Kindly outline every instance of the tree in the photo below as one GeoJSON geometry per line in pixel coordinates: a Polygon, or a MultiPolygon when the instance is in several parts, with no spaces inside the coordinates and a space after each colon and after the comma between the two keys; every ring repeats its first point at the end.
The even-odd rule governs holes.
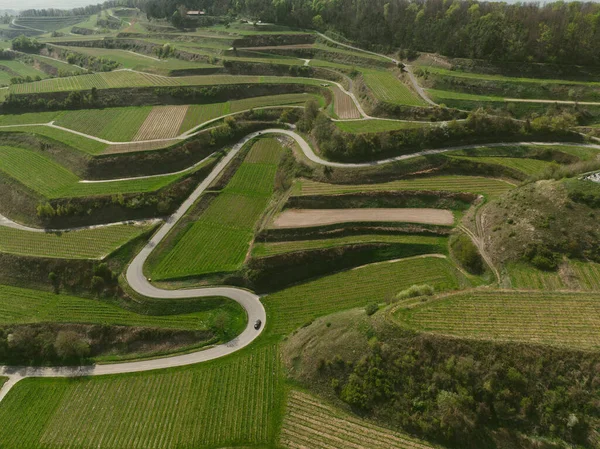
{"type": "Polygon", "coordinates": [[[105,287],[105,282],[103,278],[99,276],[93,276],[91,280],[91,290],[97,294],[101,294],[105,287]]]}
{"type": "Polygon", "coordinates": [[[90,351],[89,344],[81,338],[79,336],[75,331],[60,331],[57,336],[54,346],[57,354],[62,360],[71,360],[82,359],[88,355],[90,351]]]}

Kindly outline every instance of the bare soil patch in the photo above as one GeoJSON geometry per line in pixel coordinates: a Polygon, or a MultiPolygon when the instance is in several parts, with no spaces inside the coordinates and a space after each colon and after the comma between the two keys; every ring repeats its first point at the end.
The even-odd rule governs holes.
{"type": "Polygon", "coordinates": [[[188,108],[187,104],[184,106],[159,106],[153,107],[150,113],[138,131],[133,140],[137,141],[172,138],[177,136],[182,123],[186,115],[188,108]]]}
{"type": "Polygon", "coordinates": [[[290,209],[277,216],[272,227],[277,228],[285,228],[306,227],[349,222],[404,222],[443,225],[451,225],[455,222],[452,212],[448,210],[425,208],[361,208],[359,209],[290,209]]]}
{"type": "Polygon", "coordinates": [[[103,154],[129,153],[130,152],[147,151],[160,149],[176,143],[178,141],[170,139],[164,140],[159,140],[148,142],[135,142],[124,144],[110,145],[104,150],[103,154]]]}
{"type": "Polygon", "coordinates": [[[336,115],[341,119],[357,119],[361,118],[360,113],[355,104],[350,96],[345,93],[337,86],[331,86],[331,90],[333,91],[334,95],[334,110],[336,115]]]}

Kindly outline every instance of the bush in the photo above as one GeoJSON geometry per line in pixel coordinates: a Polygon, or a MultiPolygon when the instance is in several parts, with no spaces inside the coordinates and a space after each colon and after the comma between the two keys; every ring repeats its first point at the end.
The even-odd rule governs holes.
{"type": "Polygon", "coordinates": [[[432,296],[436,290],[433,287],[427,284],[423,284],[419,285],[413,285],[407,289],[401,291],[394,297],[399,300],[417,297],[422,296],[432,296]]]}
{"type": "Polygon", "coordinates": [[[459,262],[469,273],[478,275],[484,273],[484,263],[478,250],[469,237],[463,234],[460,234],[451,241],[451,247],[454,255],[459,262]]]}
{"type": "Polygon", "coordinates": [[[379,307],[377,303],[370,303],[365,307],[365,311],[368,316],[370,316],[376,313],[379,309],[379,307]]]}
{"type": "Polygon", "coordinates": [[[88,355],[90,351],[89,344],[79,337],[78,334],[72,331],[60,331],[58,334],[54,345],[57,355],[64,360],[69,360],[82,359],[88,355]]]}

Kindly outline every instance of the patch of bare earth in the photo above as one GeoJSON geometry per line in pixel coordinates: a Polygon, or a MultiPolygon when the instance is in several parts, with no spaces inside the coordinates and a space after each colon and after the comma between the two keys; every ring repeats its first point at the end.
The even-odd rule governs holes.
{"type": "Polygon", "coordinates": [[[296,449],[430,449],[433,447],[426,443],[375,425],[330,406],[320,401],[315,397],[302,392],[292,390],[288,398],[287,409],[282,428],[280,440],[280,445],[287,448],[296,449]]]}
{"type": "Polygon", "coordinates": [[[153,107],[150,113],[138,131],[133,140],[137,141],[172,138],[177,136],[188,109],[188,105],[184,106],[159,106],[153,107]]]}
{"type": "Polygon", "coordinates": [[[334,94],[334,110],[336,115],[341,119],[357,119],[361,118],[360,113],[351,97],[347,94],[342,91],[338,86],[331,86],[331,89],[334,94]]]}
{"type": "Polygon", "coordinates": [[[425,208],[362,208],[358,209],[292,209],[286,210],[274,219],[273,228],[291,228],[315,226],[349,222],[403,222],[442,225],[451,225],[455,222],[452,212],[448,210],[425,208]]]}

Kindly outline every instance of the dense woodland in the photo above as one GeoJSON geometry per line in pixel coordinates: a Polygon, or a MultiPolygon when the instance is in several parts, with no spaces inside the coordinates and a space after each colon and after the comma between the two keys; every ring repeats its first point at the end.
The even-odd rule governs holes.
{"type": "Polygon", "coordinates": [[[431,0],[426,1],[394,0],[242,0],[234,2],[230,0],[149,0],[145,7],[149,17],[170,18],[181,3],[191,9],[204,8],[213,15],[239,14],[264,21],[334,32],[362,45],[386,50],[403,49],[440,53],[448,56],[487,59],[498,61],[530,61],[593,65],[600,64],[600,53],[597,48],[600,41],[600,5],[593,3],[569,3],[559,2],[543,5],[534,3],[514,4],[487,2],[431,0]]]}

